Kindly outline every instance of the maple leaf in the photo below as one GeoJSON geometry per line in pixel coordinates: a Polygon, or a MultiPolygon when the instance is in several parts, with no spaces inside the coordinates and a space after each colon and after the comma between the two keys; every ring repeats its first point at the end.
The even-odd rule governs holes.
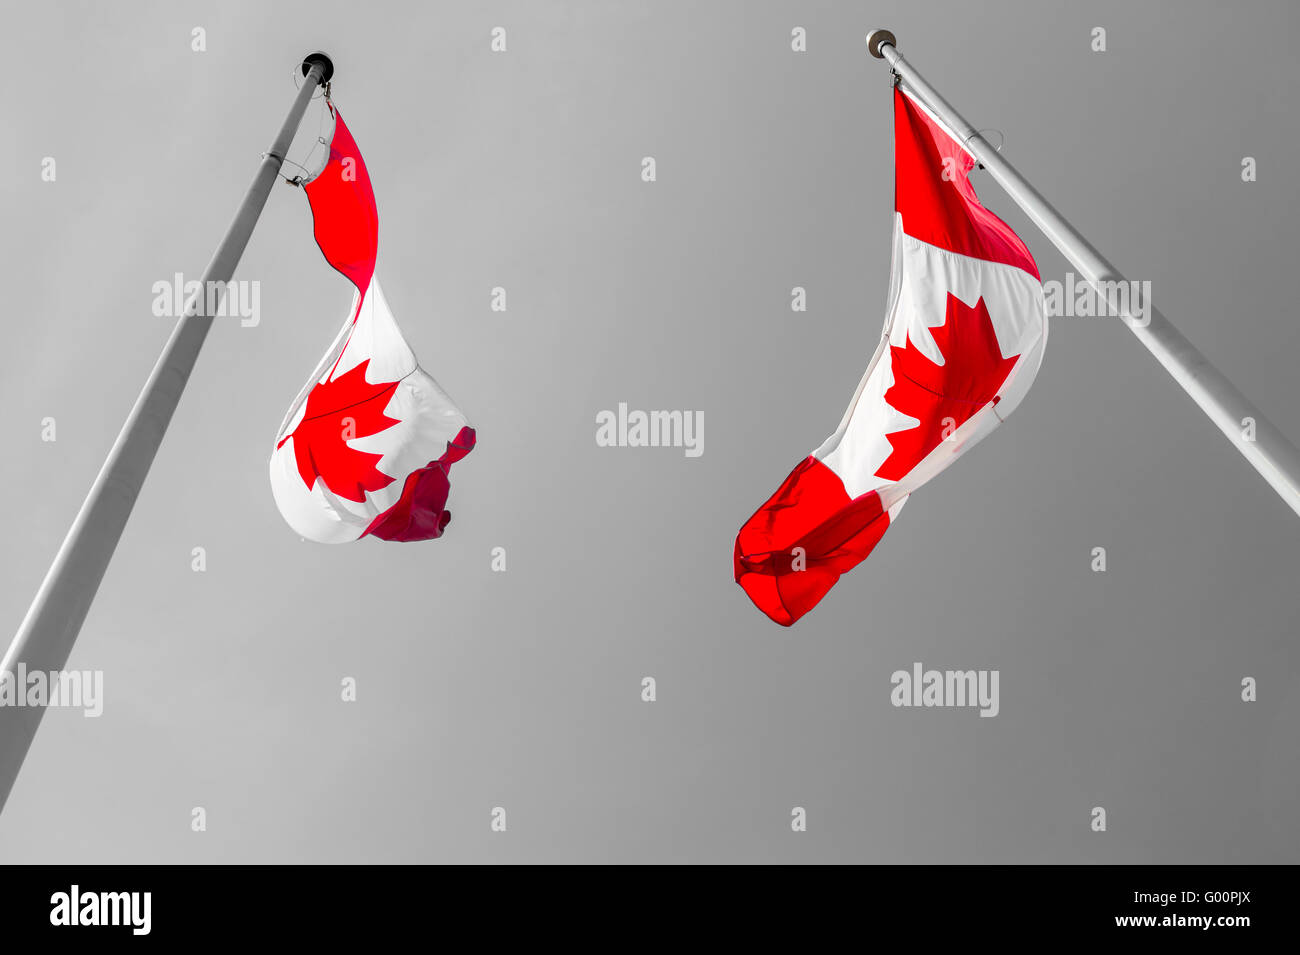
{"type": "Polygon", "coordinates": [[[919,420],[918,426],[885,435],[893,450],[875,474],[890,481],[900,480],[941,443],[944,438],[992,400],[1020,356],[1016,355],[1003,359],[989,313],[982,297],[971,308],[948,292],[945,324],[929,330],[945,361],[941,366],[930,361],[907,336],[905,347],[890,346],[894,382],[884,395],[885,401],[899,412],[919,420]]]}
{"type": "Polygon", "coordinates": [[[347,441],[376,434],[400,422],[383,413],[399,382],[369,383],[365,376],[369,358],[339,377],[316,384],[309,393],[304,416],[295,429],[280,442],[277,448],[293,437],[295,459],[299,473],[309,490],[319,477],[330,491],[343,498],[359,503],[364,502],[366,493],[384,488],[395,479],[375,468],[382,454],[356,450],[347,441]]]}

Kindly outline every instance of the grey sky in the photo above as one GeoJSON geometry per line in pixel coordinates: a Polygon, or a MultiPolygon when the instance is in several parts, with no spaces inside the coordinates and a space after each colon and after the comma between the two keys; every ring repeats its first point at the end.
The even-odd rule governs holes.
{"type": "MultiPolygon", "coordinates": [[[[9,301],[0,393],[11,439],[0,465],[9,531],[0,550],[0,618],[15,630],[171,326],[149,312],[154,281],[201,272],[292,98],[291,67],[312,48],[335,56],[334,95],[365,156],[380,204],[379,275],[412,347],[478,429],[479,447],[452,471],[451,527],[436,543],[322,546],[301,542],[276,513],[265,468],[276,426],[347,309],[349,286],[319,257],[304,196],[277,185],[237,277],[261,281],[261,324],[217,323],[68,666],[104,670],[104,716],[50,711],[0,821],[0,859],[13,862],[498,861],[1295,862],[1300,702],[1296,599],[1300,523],[1120,324],[1100,319],[1056,319],[1037,384],[1006,426],[916,495],[875,553],[791,631],[770,624],[731,581],[731,546],[739,525],[837,424],[879,336],[887,283],[892,189],[888,71],[862,43],[872,25],[892,28],[902,51],[975,125],[1004,132],[1008,157],[1117,265],[1153,286],[1156,304],[1293,439],[1300,439],[1294,280],[1300,225],[1294,181],[1297,8],[1289,3],[555,3],[6,3],[0,48],[8,79],[0,247],[9,301]],[[890,674],[913,665],[1000,670],[1000,714],[891,707],[890,674]],[[705,452],[597,447],[594,416],[619,406],[702,411],[705,452]],[[789,311],[794,285],[808,288],[808,312],[789,311]],[[1259,181],[1241,182],[1241,157],[1257,157],[1259,181]],[[1091,807],[1107,808],[1108,832],[1090,832],[1091,807]],[[508,809],[508,832],[489,831],[492,807],[508,809]],[[507,29],[508,53],[488,51],[494,26],[507,29]],[[507,313],[488,309],[493,286],[508,289],[507,313]],[[808,832],[790,832],[793,806],[808,809],[808,832]],[[790,51],[792,27],[807,28],[808,52],[790,51]],[[1107,28],[1108,52],[1090,51],[1092,27],[1107,28]],[[1246,676],[1259,679],[1259,702],[1239,700],[1246,676]],[[640,181],[642,157],[656,157],[658,182],[640,181]],[[190,831],[192,807],[207,809],[207,832],[190,831]],[[346,676],[358,680],[357,703],[338,699],[346,676]],[[658,701],[640,701],[645,675],[657,678],[658,701]],[[1089,570],[1096,546],[1107,548],[1108,572],[1089,570]],[[193,27],[206,28],[207,53],[191,52],[193,27]],[[491,548],[506,548],[507,572],[492,572],[491,548]],[[44,156],[57,159],[57,181],[39,179],[44,156]],[[191,571],[193,547],[207,549],[207,572],[191,571]],[[57,420],[57,442],[41,442],[44,418],[57,420]]],[[[985,175],[973,176],[983,200],[1026,239],[1046,279],[1062,279],[1068,266],[985,175]]],[[[312,106],[294,155],[305,155],[317,122],[312,106]]]]}

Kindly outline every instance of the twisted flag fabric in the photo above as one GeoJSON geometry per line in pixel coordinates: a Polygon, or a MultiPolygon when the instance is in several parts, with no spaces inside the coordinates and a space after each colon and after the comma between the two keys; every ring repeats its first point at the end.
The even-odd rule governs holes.
{"type": "Polygon", "coordinates": [[[882,338],[836,431],[795,469],[738,532],[733,557],[735,578],[758,608],[775,621],[788,627],[813,608],[840,578],[868,556],[914,492],[1002,422],[1023,397],[1037,373],[1048,333],[1041,279],[1028,249],[1014,232],[981,204],[967,176],[977,163],[958,140],[910,91],[894,90],[896,192],[889,302],[882,338]]]}
{"type": "Polygon", "coordinates": [[[313,213],[315,238],[326,260],[355,286],[352,304],[339,333],[290,408],[279,431],[270,462],[271,485],[278,508],[289,525],[303,537],[323,543],[342,543],[369,536],[401,542],[438,538],[451,518],[446,508],[450,466],[473,450],[476,434],[452,400],[420,366],[395,321],[376,276],[378,214],[370,179],[358,147],[332,102],[327,104],[335,120],[326,166],[304,187],[313,213]]]}

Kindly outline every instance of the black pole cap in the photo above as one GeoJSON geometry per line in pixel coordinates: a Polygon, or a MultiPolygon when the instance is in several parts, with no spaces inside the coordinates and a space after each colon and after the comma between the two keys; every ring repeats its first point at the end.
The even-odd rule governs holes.
{"type": "Polygon", "coordinates": [[[884,55],[880,48],[882,44],[887,43],[897,48],[897,43],[896,38],[891,31],[883,29],[876,29],[867,36],[866,41],[869,51],[873,57],[884,59],[884,55]]]}
{"type": "Polygon", "coordinates": [[[334,72],[334,66],[330,57],[323,52],[317,51],[306,56],[301,65],[302,76],[307,77],[312,67],[319,64],[322,68],[319,85],[324,85],[330,81],[334,72]]]}

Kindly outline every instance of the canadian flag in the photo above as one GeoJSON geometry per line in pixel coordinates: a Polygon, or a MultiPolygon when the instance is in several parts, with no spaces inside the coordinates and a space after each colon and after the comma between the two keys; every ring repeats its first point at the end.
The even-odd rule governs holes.
{"type": "Polygon", "coordinates": [[[421,366],[399,330],[376,276],[378,216],[370,179],[358,147],[333,104],[327,103],[335,124],[324,169],[304,186],[313,214],[315,238],[326,260],[355,286],[352,305],[338,335],[291,406],[278,433],[270,463],[271,486],[278,508],[289,525],[305,538],[324,543],[349,542],[368,535],[398,542],[438,538],[448,522],[449,467],[474,449],[475,433],[462,413],[421,366]]]}
{"type": "Polygon", "coordinates": [[[980,203],[967,177],[977,162],[951,132],[910,92],[894,90],[896,194],[889,301],[882,339],[837,430],[795,469],[739,531],[734,548],[734,577],[764,614],[788,627],[814,607],[839,578],[867,557],[913,493],[996,427],[1020,402],[1037,373],[1048,333],[1043,293],[1037,266],[1020,237],[980,203]]]}

